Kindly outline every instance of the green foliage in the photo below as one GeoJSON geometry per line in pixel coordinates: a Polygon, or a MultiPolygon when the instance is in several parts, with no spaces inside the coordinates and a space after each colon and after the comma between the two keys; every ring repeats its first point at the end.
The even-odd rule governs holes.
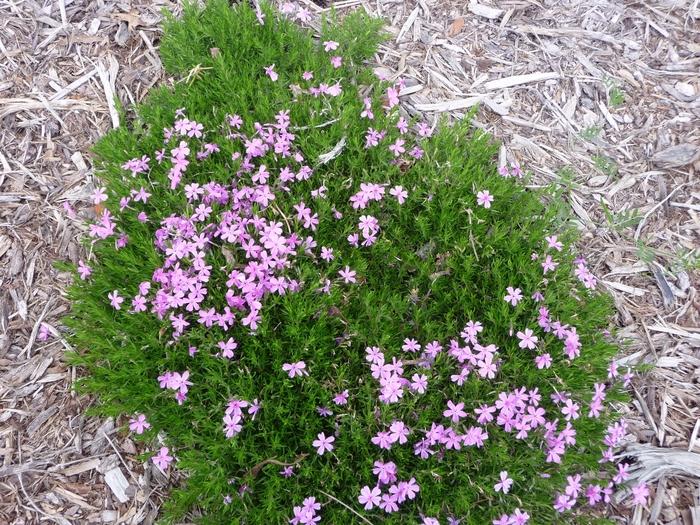
{"type": "Polygon", "coordinates": [[[615,80],[611,78],[606,78],[604,83],[608,91],[608,102],[611,107],[616,108],[620,106],[624,103],[625,99],[625,95],[624,91],[620,88],[615,80]]]}
{"type": "Polygon", "coordinates": [[[607,176],[612,177],[616,176],[618,172],[618,168],[614,161],[610,158],[605,156],[596,154],[597,155],[593,155],[592,159],[596,168],[607,176]]]}
{"type": "MultiPolygon", "coordinates": [[[[293,506],[311,494],[323,502],[323,523],[362,523],[336,499],[379,524],[418,523],[418,515],[460,516],[465,524],[482,525],[518,506],[529,512],[535,524],[573,522],[574,516],[556,514],[551,503],[569,474],[586,471],[597,480],[604,428],[616,414],[608,411],[599,419],[576,419],[577,445],[568,449],[561,465],[546,462],[539,438],[519,439],[492,425],[486,446],[419,459],[408,444],[380,454],[369,438],[399,418],[417,433],[442,417],[446,399],[467,401],[467,409],[495,401],[498,392],[524,387],[538,388],[549,413],[551,393],[566,391],[586,409],[595,382],[603,382],[615,347],[602,336],[612,310],[609,297],[584,289],[572,274],[572,252],[556,254],[560,265],[543,280],[541,264],[531,262],[531,253],[545,250],[545,236],[556,232],[569,246],[576,233],[566,226],[561,207],[543,204],[557,195],[532,192],[496,173],[497,146],[491,138],[463,123],[440,127],[433,138],[424,142],[425,158],[406,168],[393,164],[386,148],[364,149],[365,122],[359,116],[366,91],[379,107],[384,87],[363,64],[382,39],[378,22],[356,12],[340,24],[324,23],[322,39],[341,42],[344,62],[341,70],[332,70],[327,56],[309,34],[265,8],[266,24],[260,27],[246,2],[232,9],[226,0],[211,0],[204,9],[186,5],[182,19],[167,18],[160,54],[168,73],[182,79],[171,88],[158,88],[136,109],[133,124],[112,131],[95,146],[98,172],[111,196],[107,204],[130,239],[120,250],[110,241],[93,244],[92,278],[75,282],[69,293],[73,308],[66,320],[76,352],[70,359],[86,373],[78,382],[79,391],[99,395],[99,413],[114,417],[144,413],[154,428],[139,437],[155,449],[155,435],[161,431],[189,479],[172,493],[163,512],[163,523],[174,523],[190,510],[201,514],[200,523],[267,525],[287,523],[293,506]],[[152,239],[162,218],[192,211],[182,193],[169,191],[165,167],[131,179],[120,166],[128,159],[150,154],[162,146],[162,131],[181,107],[207,130],[220,130],[227,114],[242,114],[251,133],[253,122],[270,122],[278,111],[288,109],[304,157],[315,160],[347,136],[346,150],[328,164],[315,166],[315,175],[294,194],[276,200],[282,218],[294,216],[293,204],[323,183],[328,189],[328,200],[313,202],[322,220],[315,235],[318,246],[333,246],[339,259],[325,266],[312,257],[298,259],[297,278],[305,284],[299,292],[267,298],[260,327],[253,336],[239,324],[231,332],[240,344],[234,361],[215,357],[216,342],[225,339],[223,330],[193,324],[184,341],[170,339],[170,324],[151,314],[128,314],[127,302],[164,262],[152,239]],[[378,345],[397,357],[404,337],[447,343],[471,319],[483,322],[485,340],[498,346],[504,363],[493,381],[472,374],[462,387],[450,381],[454,363],[444,352],[434,361],[427,393],[393,406],[377,402],[377,385],[364,358],[364,347],[378,345]],[[537,305],[529,296],[538,289],[555,316],[576,327],[584,347],[580,359],[567,361],[555,336],[540,333],[540,346],[553,354],[551,369],[537,370],[531,352],[520,349],[509,329],[537,328],[537,305]],[[345,240],[360,216],[346,203],[364,181],[399,184],[410,191],[405,205],[392,201],[371,210],[383,227],[378,243],[370,248],[352,249],[345,240]],[[397,514],[363,511],[356,499],[362,486],[373,486],[372,464],[378,457],[397,462],[400,480],[415,476],[422,491],[397,514]],[[224,438],[221,421],[228,398],[261,399],[261,412],[233,440],[224,438]],[[309,69],[320,79],[341,75],[344,93],[332,101],[299,96],[287,87],[309,69]],[[158,385],[157,377],[167,370],[188,370],[194,384],[182,407],[158,385]],[[143,183],[153,195],[146,206],[147,224],[112,205],[143,183]],[[334,285],[328,295],[315,291],[323,277],[334,278],[346,263],[358,272],[360,282],[353,286],[334,285]],[[319,432],[331,433],[338,430],[334,453],[318,457],[310,444],[319,432]],[[317,406],[331,406],[334,393],[350,389],[350,402],[331,418],[318,417],[317,406]],[[281,370],[282,364],[304,359],[312,373],[302,381],[291,381],[281,370]],[[510,494],[495,493],[493,486],[503,469],[516,481],[510,494]],[[304,453],[293,478],[283,479],[272,461],[293,462],[304,453]],[[507,285],[523,288],[525,299],[513,309],[503,299],[507,285]],[[115,312],[106,295],[117,288],[128,298],[123,309],[115,312]],[[496,197],[489,210],[477,205],[476,192],[486,188],[496,197]],[[262,70],[274,62],[280,79],[272,84],[262,70]],[[331,220],[331,206],[338,206],[350,219],[331,220]],[[188,344],[200,349],[194,358],[188,356],[188,344]],[[226,493],[234,495],[231,505],[222,503],[226,493]]],[[[234,170],[228,160],[233,150],[222,131],[215,139],[222,147],[222,154],[192,166],[190,180],[230,183],[234,170]]],[[[207,256],[212,268],[212,307],[224,307],[227,256],[216,248],[207,256]]],[[[397,116],[378,111],[373,128],[393,128],[397,116]]],[[[622,399],[613,389],[607,399],[622,399]]]]}
{"type": "Polygon", "coordinates": [[[590,126],[581,130],[579,134],[582,139],[588,141],[592,141],[600,135],[602,128],[598,126],[590,126]]]}

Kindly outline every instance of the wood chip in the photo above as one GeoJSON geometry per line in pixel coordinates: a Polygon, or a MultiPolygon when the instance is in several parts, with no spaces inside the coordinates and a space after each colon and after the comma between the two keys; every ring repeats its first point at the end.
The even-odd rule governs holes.
{"type": "Polygon", "coordinates": [[[554,72],[546,72],[542,73],[532,73],[521,75],[516,75],[495,80],[484,83],[483,88],[488,91],[489,90],[501,89],[513,86],[561,78],[559,74],[554,72]]]}

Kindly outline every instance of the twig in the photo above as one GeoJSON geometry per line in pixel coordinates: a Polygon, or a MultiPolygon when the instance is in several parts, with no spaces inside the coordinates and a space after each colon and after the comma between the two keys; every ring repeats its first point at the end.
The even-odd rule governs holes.
{"type": "Polygon", "coordinates": [[[260,470],[265,466],[269,464],[273,464],[281,466],[291,466],[295,465],[299,463],[308,456],[308,453],[301,453],[293,462],[289,463],[282,462],[273,458],[268,459],[264,460],[257,464],[248,471],[244,477],[250,476],[255,477],[259,474],[260,470]]]}
{"type": "Polygon", "coordinates": [[[667,196],[648,211],[644,216],[640,222],[635,232],[634,240],[637,241],[641,232],[641,230],[649,216],[660,207],[667,201],[679,190],[686,186],[689,183],[685,183],[680,185],[670,192],[667,196]]]}
{"type": "Polygon", "coordinates": [[[346,508],[361,519],[361,520],[370,525],[372,524],[369,520],[360,514],[352,508],[338,499],[322,490],[318,490],[327,497],[346,508]]]}
{"type": "Polygon", "coordinates": [[[36,512],[61,525],[70,525],[69,521],[62,517],[49,514],[45,512],[38,508],[31,498],[27,492],[25,488],[22,480],[21,473],[17,473],[18,481],[19,479],[21,489],[26,499],[36,512]]]}

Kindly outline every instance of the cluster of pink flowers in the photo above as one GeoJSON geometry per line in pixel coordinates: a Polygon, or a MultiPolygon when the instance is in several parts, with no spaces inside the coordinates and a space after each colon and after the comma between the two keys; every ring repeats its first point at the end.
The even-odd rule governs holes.
{"type": "Polygon", "coordinates": [[[179,404],[183,404],[187,398],[188,388],[194,384],[189,379],[190,371],[185,371],[181,373],[168,371],[157,377],[160,388],[165,389],[176,390],[175,398],[179,404]]]}
{"type": "MultiPolygon", "coordinates": [[[[205,126],[186,117],[184,108],[177,110],[173,126],[163,130],[163,148],[155,152],[155,161],[167,169],[171,190],[183,192],[188,206],[160,221],[153,240],[164,261],[130,296],[130,315],[149,312],[170,325],[172,343],[184,337],[196,325],[228,332],[239,325],[254,333],[263,322],[263,309],[266,297],[297,292],[306,284],[297,280],[295,260],[303,256],[322,261],[319,292],[330,293],[332,285],[363,283],[363,278],[345,262],[339,247],[318,246],[313,236],[324,218],[319,213],[328,189],[322,184],[293,205],[294,212],[288,217],[275,208],[278,197],[291,192],[295,184],[312,178],[314,171],[296,146],[288,110],[277,112],[273,123],[252,123],[253,132],[244,134],[240,115],[226,115],[226,136],[237,149],[230,157],[235,166],[231,183],[187,181],[190,164],[222,153],[219,144],[207,142],[205,126]],[[210,283],[213,270],[210,254],[218,249],[226,255],[225,307],[211,307],[210,290],[221,283],[210,283]]],[[[375,434],[367,437],[380,454],[388,454],[405,444],[420,459],[459,453],[466,447],[487,448],[490,431],[500,429],[520,441],[532,436],[539,441],[547,463],[561,463],[566,450],[577,443],[573,422],[582,417],[582,400],[573,399],[568,392],[557,392],[544,404],[539,390],[522,387],[494,393],[494,397],[471,406],[457,397],[446,399],[442,416],[424,428],[410,428],[404,420],[390,417],[375,434]]],[[[482,322],[469,320],[457,338],[423,341],[407,336],[396,355],[375,345],[365,349],[372,377],[379,383],[378,400],[385,405],[396,405],[406,398],[422,395],[440,380],[433,365],[441,354],[451,368],[450,381],[460,387],[469,379],[492,381],[500,374],[503,356],[495,344],[487,343],[482,322]]],[[[405,187],[384,182],[362,181],[348,203],[358,216],[348,218],[354,229],[346,239],[351,247],[372,247],[387,228],[378,220],[382,206],[405,204],[409,194],[405,187]]],[[[583,346],[576,328],[551,317],[548,307],[540,306],[537,327],[522,326],[509,332],[521,351],[534,354],[535,367],[545,371],[554,363],[551,353],[541,351],[553,334],[563,347],[564,356],[571,361],[580,355],[583,346]]],[[[367,511],[377,508],[387,513],[398,512],[403,503],[417,498],[420,488],[414,477],[399,482],[396,463],[374,460],[375,486],[363,485],[357,500],[367,511]]],[[[408,137],[409,122],[401,116],[397,122],[398,138],[368,126],[365,136],[365,148],[385,147],[395,164],[411,163],[425,155],[422,148],[408,137]]],[[[581,474],[575,474],[555,497],[552,507],[561,513],[572,509],[583,496],[592,505],[609,500],[613,485],[590,485],[583,491],[581,474]]],[[[254,421],[261,405],[259,400],[229,399],[223,415],[223,435],[229,440],[243,431],[245,421],[254,421]]],[[[129,242],[109,210],[103,209],[89,234],[98,240],[113,237],[119,249],[129,242]]],[[[532,262],[541,265],[545,286],[561,262],[555,259],[564,246],[555,235],[549,235],[543,258],[533,252],[532,262]]],[[[161,388],[175,391],[175,399],[182,405],[192,384],[189,369],[182,372],[165,372],[157,378],[161,388]]],[[[118,202],[121,213],[132,213],[142,223],[150,220],[141,207],[152,195],[139,184],[118,202]]],[[[321,503],[309,496],[293,510],[292,525],[319,523],[321,503]]],[[[608,427],[602,461],[613,461],[613,450],[627,434],[624,421],[608,427]]],[[[321,431],[311,445],[318,456],[331,455],[343,435],[337,430],[331,435],[321,431]]],[[[313,97],[341,95],[341,82],[294,87],[313,97]]],[[[306,361],[290,361],[278,368],[293,381],[307,381],[310,374],[306,361]]],[[[241,342],[226,334],[216,344],[216,357],[235,360],[241,342]]],[[[586,417],[598,418],[604,408],[607,384],[597,383],[586,417]]],[[[151,159],[145,154],[121,165],[133,178],[151,171],[151,159]]],[[[531,519],[526,511],[516,508],[493,521],[493,525],[524,525],[531,519]]],[[[502,299],[518,312],[529,305],[521,289],[508,285],[502,299]]],[[[596,280],[582,259],[577,259],[575,274],[587,288],[595,288],[596,280]]],[[[401,81],[387,88],[385,111],[396,108],[403,85],[401,81]]],[[[144,414],[137,414],[128,421],[130,430],[140,435],[151,427],[144,414]]],[[[490,210],[497,197],[484,187],[474,197],[477,206],[490,210]]],[[[504,469],[492,488],[507,496],[514,482],[504,469]]],[[[151,460],[163,470],[174,460],[166,446],[151,460]]],[[[311,17],[308,11],[286,3],[281,10],[305,22],[311,17]]],[[[126,298],[116,289],[106,295],[113,308],[121,311],[126,298]]],[[[281,78],[273,63],[260,72],[265,82],[276,82],[281,78]]],[[[501,177],[524,177],[519,164],[499,168],[501,177]]],[[[635,503],[645,504],[649,489],[643,483],[632,490],[635,503]]],[[[371,99],[365,97],[360,118],[375,120],[371,99]]],[[[331,399],[337,408],[346,406],[351,393],[345,389],[331,399]]],[[[91,198],[96,205],[109,200],[105,188],[97,188],[91,198]]],[[[416,129],[418,137],[431,137],[432,130],[428,123],[419,122],[416,129]]],[[[89,278],[93,270],[81,260],[78,267],[81,279],[89,278]]],[[[329,40],[322,42],[326,53],[336,52],[340,44],[329,40]]],[[[342,57],[334,54],[328,58],[334,69],[342,67],[342,57]]],[[[439,525],[438,518],[421,516],[424,525],[439,525]]],[[[328,407],[316,407],[321,418],[334,414],[328,407]]],[[[545,300],[542,293],[536,290],[531,296],[536,304],[545,300]]],[[[279,473],[286,478],[294,474],[290,464],[279,473]]],[[[620,470],[613,482],[624,483],[627,474],[620,470]]],[[[311,70],[300,77],[308,84],[315,76],[311,70]]],[[[332,218],[340,221],[344,214],[332,207],[332,218]]],[[[614,363],[610,370],[610,380],[618,376],[614,363]]],[[[198,348],[189,346],[189,355],[194,357],[198,348]]],[[[460,521],[449,517],[450,525],[460,521]]]]}
{"type": "Polygon", "coordinates": [[[373,488],[366,485],[362,488],[358,497],[359,503],[363,505],[365,510],[371,510],[376,507],[387,513],[397,512],[400,505],[406,501],[415,499],[420,489],[420,488],[414,477],[404,481],[398,481],[396,464],[392,462],[375,461],[373,471],[377,478],[377,483],[373,488]]]}
{"type": "Polygon", "coordinates": [[[293,517],[288,521],[292,525],[305,525],[314,524],[320,522],[321,516],[316,513],[321,510],[321,504],[317,502],[315,497],[308,497],[303,500],[302,506],[293,506],[293,517]]]}
{"type": "Polygon", "coordinates": [[[225,436],[229,439],[235,436],[241,432],[243,428],[242,424],[246,413],[250,417],[251,421],[254,420],[260,408],[260,404],[257,398],[250,402],[234,398],[228,402],[223,419],[224,429],[223,429],[225,436]]]}

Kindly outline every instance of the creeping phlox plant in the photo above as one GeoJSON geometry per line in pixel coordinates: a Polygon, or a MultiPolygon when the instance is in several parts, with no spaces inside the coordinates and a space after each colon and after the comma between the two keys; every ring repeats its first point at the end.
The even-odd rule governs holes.
{"type": "MultiPolygon", "coordinates": [[[[79,262],[68,322],[77,351],[72,359],[87,371],[79,386],[100,396],[102,414],[124,417],[124,429],[146,443],[148,460],[165,473],[179,468],[187,478],[166,503],[164,519],[173,520],[190,510],[200,522],[264,524],[357,523],[485,524],[566,523],[586,516],[589,508],[607,503],[615,486],[626,481],[628,465],[613,465],[613,449],[627,434],[611,407],[632,375],[610,361],[615,352],[606,329],[610,308],[585,260],[572,249],[573,234],[551,193],[525,190],[519,165],[497,166],[490,138],[462,124],[435,127],[398,110],[403,81],[380,80],[361,65],[380,39],[376,22],[355,13],[339,25],[323,24],[319,42],[288,18],[308,19],[309,13],[285,4],[280,12],[221,1],[186,8],[182,19],[167,21],[161,51],[166,69],[182,81],[154,91],[129,125],[110,132],[95,148],[102,185],[92,194],[97,216],[89,227],[90,257],[79,262]]],[[[634,503],[646,504],[646,486],[634,486],[634,503]]]]}

